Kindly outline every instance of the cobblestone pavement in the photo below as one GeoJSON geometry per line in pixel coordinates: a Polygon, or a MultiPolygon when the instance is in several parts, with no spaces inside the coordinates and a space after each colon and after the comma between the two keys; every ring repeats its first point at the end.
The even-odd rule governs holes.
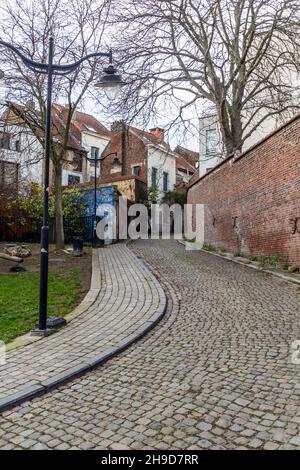
{"type": "Polygon", "coordinates": [[[72,368],[91,363],[97,357],[111,348],[119,345],[147,323],[158,310],[163,302],[164,294],[155,277],[132,253],[124,244],[98,249],[98,260],[100,268],[100,274],[97,279],[93,276],[93,282],[98,293],[96,300],[92,306],[86,312],[75,319],[66,327],[52,336],[21,348],[8,352],[6,364],[0,366],[0,399],[21,392],[31,387],[47,384],[56,376],[72,368]]]}
{"type": "Polygon", "coordinates": [[[166,316],[147,337],[102,367],[43,397],[34,400],[3,414],[0,420],[0,448],[63,449],[239,449],[300,449],[300,365],[291,364],[290,353],[291,343],[300,336],[299,288],[266,274],[260,273],[202,252],[186,252],[184,247],[172,241],[139,241],[133,245],[133,250],[147,261],[160,276],[168,297],[168,311],[166,316]]]}

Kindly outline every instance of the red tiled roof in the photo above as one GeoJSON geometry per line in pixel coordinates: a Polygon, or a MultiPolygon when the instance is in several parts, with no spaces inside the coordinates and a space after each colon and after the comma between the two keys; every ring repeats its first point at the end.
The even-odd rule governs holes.
{"type": "Polygon", "coordinates": [[[182,169],[189,172],[189,173],[193,173],[196,171],[194,167],[186,160],[183,157],[176,155],[176,169],[182,169]]]}
{"type": "MultiPolygon", "coordinates": [[[[75,111],[70,128],[69,141],[68,145],[73,148],[80,150],[85,150],[81,145],[81,136],[82,132],[90,132],[101,135],[107,137],[111,134],[110,133],[107,128],[100,123],[96,118],[88,114],[79,111],[75,111]]],[[[57,104],[53,104],[53,108],[56,112],[53,116],[53,122],[60,121],[60,125],[63,126],[65,125],[65,121],[67,117],[68,108],[64,106],[57,104]]],[[[63,135],[63,129],[62,132],[63,135]]]]}
{"type": "MultiPolygon", "coordinates": [[[[109,130],[103,125],[93,116],[79,111],[75,111],[72,120],[72,132],[80,138],[82,132],[90,132],[102,135],[108,137],[110,134],[109,130]]],[[[53,108],[58,112],[62,119],[66,119],[68,108],[64,106],[57,104],[53,104],[53,108]]]]}
{"type": "Polygon", "coordinates": [[[183,147],[178,145],[175,149],[174,152],[176,154],[182,157],[186,160],[195,168],[196,163],[199,161],[199,153],[183,147]]]}
{"type": "MultiPolygon", "coordinates": [[[[81,133],[85,131],[99,134],[103,136],[108,137],[110,133],[107,128],[100,123],[97,119],[90,115],[80,112],[76,112],[75,117],[71,124],[70,131],[67,144],[68,148],[74,149],[79,151],[86,152],[85,148],[81,144],[81,133]]],[[[54,103],[52,106],[52,136],[61,142],[64,137],[67,114],[67,107],[54,103]]],[[[9,124],[14,124],[20,126],[25,126],[24,122],[21,117],[16,116],[12,110],[8,110],[2,115],[1,119],[6,121],[9,124]]],[[[21,111],[29,110],[31,109],[21,105],[13,105],[21,111]]],[[[33,113],[38,117],[40,112],[33,109],[33,113]]]]}
{"type": "Polygon", "coordinates": [[[150,132],[142,130],[132,126],[129,126],[129,130],[131,130],[135,133],[140,137],[147,140],[151,143],[156,144],[154,145],[159,145],[163,146],[166,150],[170,151],[170,146],[163,140],[158,138],[157,136],[150,132]]]}

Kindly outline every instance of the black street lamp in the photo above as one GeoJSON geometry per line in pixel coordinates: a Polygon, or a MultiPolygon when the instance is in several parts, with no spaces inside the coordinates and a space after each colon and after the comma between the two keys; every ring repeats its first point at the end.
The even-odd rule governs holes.
{"type": "Polygon", "coordinates": [[[96,223],[97,213],[97,168],[98,162],[100,162],[102,157],[98,158],[97,158],[95,154],[95,158],[92,158],[85,156],[86,160],[94,164],[94,206],[93,225],[93,246],[96,247],[96,239],[97,241],[96,229],[97,221],[96,223]]]}
{"type": "MultiPolygon", "coordinates": [[[[96,158],[98,157],[93,158],[85,156],[86,160],[94,164],[94,205],[93,226],[93,246],[96,247],[97,243],[97,235],[96,231],[97,225],[97,164],[102,161],[109,156],[113,155],[117,155],[116,151],[111,153],[110,154],[96,158]]],[[[99,168],[99,169],[101,173],[101,168],[99,168]]]]}
{"type": "Polygon", "coordinates": [[[49,42],[48,63],[42,63],[34,61],[24,55],[14,46],[6,42],[0,40],[0,45],[6,47],[18,55],[22,61],[30,70],[44,74],[48,76],[47,85],[46,114],[45,139],[44,190],[43,224],[41,231],[40,273],[39,306],[39,316],[38,329],[34,331],[34,334],[46,336],[51,332],[47,327],[47,307],[48,285],[48,260],[49,238],[49,216],[48,212],[49,206],[49,172],[50,156],[51,134],[51,119],[52,97],[53,75],[61,76],[70,74],[76,70],[84,61],[96,57],[109,57],[109,66],[104,70],[104,74],[95,85],[96,87],[103,88],[109,98],[112,98],[124,83],[114,67],[112,63],[112,52],[101,52],[88,54],[79,60],[73,63],[63,65],[53,64],[54,41],[52,36],[49,42]]]}

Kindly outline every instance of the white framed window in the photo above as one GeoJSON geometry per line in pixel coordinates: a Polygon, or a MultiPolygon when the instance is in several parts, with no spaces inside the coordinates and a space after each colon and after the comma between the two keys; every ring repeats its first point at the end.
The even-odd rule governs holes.
{"type": "Polygon", "coordinates": [[[93,147],[92,145],[90,153],[90,166],[93,167],[95,166],[95,160],[96,162],[96,166],[98,167],[100,162],[96,160],[99,158],[99,148],[97,147],[93,147]]]}
{"type": "Polygon", "coordinates": [[[141,166],[139,165],[134,165],[132,168],[132,174],[136,176],[140,176],[141,172],[141,166]]]}
{"type": "Polygon", "coordinates": [[[151,185],[153,188],[157,188],[157,168],[153,167],[152,166],[151,177],[151,185]]]}
{"type": "Polygon", "coordinates": [[[166,192],[168,191],[169,183],[169,176],[168,172],[163,172],[163,191],[166,192]]]}
{"type": "Polygon", "coordinates": [[[76,175],[69,174],[68,177],[68,186],[70,186],[75,185],[80,183],[80,177],[78,176],[74,176],[76,175]]]}
{"type": "Polygon", "coordinates": [[[218,139],[217,132],[216,128],[211,128],[206,130],[206,155],[212,155],[217,153],[218,139]]]}
{"type": "Polygon", "coordinates": [[[11,137],[9,133],[7,132],[0,131],[0,148],[3,149],[9,150],[10,148],[11,141],[11,137]]]}

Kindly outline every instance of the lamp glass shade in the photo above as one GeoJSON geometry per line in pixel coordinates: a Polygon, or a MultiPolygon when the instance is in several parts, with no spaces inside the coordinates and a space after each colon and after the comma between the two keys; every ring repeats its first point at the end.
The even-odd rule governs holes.
{"type": "Polygon", "coordinates": [[[105,70],[104,68],[103,74],[100,78],[99,82],[95,83],[95,87],[103,89],[107,97],[111,100],[115,99],[121,87],[125,85],[125,84],[122,80],[121,76],[117,72],[117,71],[111,63],[105,70]]]}
{"type": "Polygon", "coordinates": [[[109,100],[115,100],[117,97],[120,91],[121,87],[120,85],[114,85],[116,86],[104,87],[103,86],[103,90],[105,94],[109,100]]]}

